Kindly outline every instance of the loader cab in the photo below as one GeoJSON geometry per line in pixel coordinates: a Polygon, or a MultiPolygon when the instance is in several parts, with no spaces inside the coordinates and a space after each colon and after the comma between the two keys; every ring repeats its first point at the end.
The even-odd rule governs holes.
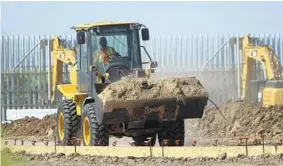
{"type": "MultiPolygon", "coordinates": [[[[93,76],[93,71],[98,71],[102,73],[109,73],[111,82],[114,82],[131,73],[134,71],[136,75],[141,76],[145,76],[145,71],[143,68],[143,64],[150,63],[154,69],[158,63],[153,62],[147,51],[145,47],[141,45],[140,38],[144,41],[149,41],[149,30],[143,25],[138,23],[132,22],[99,22],[101,23],[78,25],[75,29],[77,33],[77,43],[79,44],[77,54],[79,80],[78,83],[85,85],[91,81],[91,84],[95,84],[95,79],[93,76]],[[107,47],[114,48],[117,54],[110,59],[108,64],[104,64],[102,59],[100,59],[101,52],[100,41],[101,37],[105,37],[107,40],[107,47]],[[142,50],[146,54],[148,58],[147,62],[142,62],[142,50]]],[[[85,91],[85,88],[81,88],[81,91],[85,91]]]]}

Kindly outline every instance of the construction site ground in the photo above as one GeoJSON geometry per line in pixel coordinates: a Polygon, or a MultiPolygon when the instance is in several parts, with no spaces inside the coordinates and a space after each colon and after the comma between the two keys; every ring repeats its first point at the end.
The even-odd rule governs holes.
{"type": "MultiPolygon", "coordinates": [[[[282,141],[283,135],[282,131],[283,127],[283,109],[280,107],[273,107],[265,108],[253,105],[240,101],[232,101],[225,104],[218,106],[224,117],[222,117],[220,112],[216,107],[206,108],[205,114],[202,119],[186,120],[186,126],[185,147],[192,148],[207,147],[208,149],[199,149],[194,151],[207,152],[201,158],[200,156],[175,158],[173,156],[167,157],[137,157],[133,156],[125,157],[107,157],[86,155],[72,154],[78,156],[72,157],[63,154],[51,152],[43,155],[36,154],[30,155],[23,153],[14,153],[10,156],[20,157],[30,165],[68,165],[75,162],[78,166],[82,163],[90,165],[122,165],[206,165],[243,165],[247,166],[252,165],[283,165],[283,145],[278,144],[278,150],[275,154],[274,144],[282,141]],[[235,150],[239,152],[228,153],[229,147],[233,147],[234,151],[241,138],[248,137],[249,150],[249,157],[245,157],[245,146],[239,146],[240,150],[235,150]],[[265,155],[262,157],[262,140],[261,135],[265,135],[265,155]],[[210,151],[214,151],[214,156],[209,157],[210,151]],[[216,143],[219,148],[214,150],[216,143]],[[224,150],[218,150],[225,145],[224,150]],[[260,143],[256,146],[251,146],[257,143],[260,143]],[[193,147],[192,143],[196,143],[193,147]]],[[[43,141],[50,140],[48,146],[53,150],[56,121],[55,115],[49,115],[41,119],[28,117],[11,123],[2,125],[3,132],[5,140],[9,140],[9,145],[13,145],[16,138],[17,147],[21,147],[21,140],[24,140],[24,145],[32,148],[32,140],[38,141],[35,146],[46,147],[43,141]]],[[[130,147],[131,138],[125,137],[121,139],[112,137],[110,139],[110,147],[115,141],[117,146],[130,147]]],[[[194,152],[191,148],[182,152],[188,154],[194,152]]],[[[149,151],[147,148],[145,156],[149,156],[149,151]]],[[[241,145],[246,145],[243,138],[241,145]]],[[[68,152],[74,153],[73,148],[68,152]]],[[[181,149],[179,149],[179,154],[181,154],[181,149]]],[[[157,142],[155,146],[159,146],[157,142]]]]}
{"type": "Polygon", "coordinates": [[[185,165],[199,165],[222,166],[248,166],[257,165],[266,166],[283,165],[283,154],[273,155],[268,154],[259,156],[247,156],[240,154],[235,157],[228,157],[225,153],[216,157],[204,157],[192,158],[188,157],[184,158],[175,158],[169,157],[165,158],[161,157],[135,157],[131,156],[125,157],[94,156],[90,155],[81,155],[77,153],[74,153],[66,155],[62,153],[40,154],[29,154],[24,151],[16,152],[12,152],[8,150],[4,150],[2,153],[2,159],[5,158],[1,164],[4,165],[14,166],[18,165],[39,166],[63,166],[67,165],[80,166],[80,165],[89,166],[103,165],[112,166],[122,166],[135,165],[139,166],[154,165],[159,166],[163,165],[165,166],[174,165],[178,166],[185,165]]]}
{"type": "MultiPolygon", "coordinates": [[[[32,141],[37,141],[34,148],[42,146],[36,150],[46,149],[44,150],[52,149],[49,154],[38,154],[28,155],[25,153],[16,153],[10,154],[11,157],[22,158],[27,161],[30,165],[69,165],[75,163],[78,165],[81,163],[92,165],[99,165],[103,163],[105,165],[198,165],[260,165],[283,165],[283,147],[282,143],[283,137],[283,108],[278,106],[271,106],[266,108],[240,101],[230,101],[217,107],[209,105],[206,109],[202,119],[193,119],[185,120],[185,146],[189,149],[184,149],[184,147],[177,147],[171,151],[167,148],[166,152],[170,157],[160,158],[160,148],[154,158],[146,157],[140,158],[136,156],[130,156],[122,158],[114,157],[108,157],[90,156],[90,151],[79,146],[77,150],[89,155],[69,154],[74,156],[67,156],[59,152],[54,155],[52,151],[55,143],[54,137],[56,134],[56,115],[48,115],[42,119],[38,119],[33,117],[28,117],[11,122],[13,123],[2,124],[2,140],[7,140],[8,146],[13,146],[14,142],[20,151],[28,146],[32,148],[32,141]],[[245,145],[245,139],[250,147],[249,152],[249,157],[245,157],[245,146],[235,147],[240,144],[245,145]],[[265,154],[265,156],[261,156],[263,143],[266,147],[266,153],[272,153],[272,155],[265,154]],[[184,155],[193,157],[184,157],[180,159],[169,158],[175,154],[179,154],[176,157],[184,155]],[[275,150],[275,146],[279,146],[278,150],[275,150]],[[47,146],[45,145],[46,141],[49,141],[47,146]],[[196,147],[195,151],[191,148],[196,147]],[[195,155],[199,152],[200,156],[195,155]],[[206,148],[208,149],[201,149],[200,147],[206,148]],[[253,154],[258,156],[252,157],[253,154]]],[[[166,87],[177,87],[173,95],[179,95],[183,93],[182,91],[191,92],[191,95],[202,96],[206,95],[205,91],[198,91],[200,87],[194,89],[198,83],[194,80],[187,84],[186,81],[179,83],[177,79],[172,79],[173,81],[169,83],[162,82],[169,85],[166,87]],[[192,85],[189,89],[180,88],[181,85],[192,85]]],[[[125,92],[112,90],[113,84],[108,88],[112,95],[104,94],[104,99],[115,100],[122,94],[129,93],[128,96],[132,95],[133,99],[144,96],[138,95],[132,90],[138,88],[126,86],[120,88],[129,89],[125,92]]],[[[131,138],[127,137],[121,138],[110,137],[110,146],[123,147],[130,147],[131,138]]],[[[150,94],[154,99],[155,95],[162,95],[159,88],[163,85],[154,84],[156,85],[153,89],[156,93],[143,93],[144,95],[150,94]]],[[[145,150],[148,157],[148,149],[139,149],[135,154],[141,151],[145,150]]],[[[171,94],[166,91],[164,94],[170,97],[171,94]]],[[[123,152],[132,152],[134,149],[128,151],[124,149],[123,152]]],[[[121,155],[117,150],[114,154],[121,155]]],[[[157,149],[159,145],[156,140],[157,149]]],[[[69,153],[74,153],[72,149],[69,153]]],[[[173,90],[169,88],[168,92],[173,90]]]]}

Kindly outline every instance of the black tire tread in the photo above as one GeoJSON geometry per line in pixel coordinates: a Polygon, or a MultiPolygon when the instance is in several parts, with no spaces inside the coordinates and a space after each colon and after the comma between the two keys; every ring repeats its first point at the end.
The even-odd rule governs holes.
{"type": "Polygon", "coordinates": [[[95,114],[95,103],[89,103],[85,105],[85,107],[84,111],[87,111],[88,116],[91,124],[90,123],[92,130],[92,134],[91,139],[92,137],[91,144],[91,145],[100,146],[109,146],[109,134],[107,129],[104,124],[100,125],[98,123],[95,114]],[[102,144],[98,145],[98,141],[100,140],[102,144]]]}
{"type": "MultiPolygon", "coordinates": [[[[71,100],[63,100],[61,103],[62,109],[63,107],[65,125],[65,136],[64,140],[59,140],[61,145],[73,145],[72,140],[79,128],[79,124],[80,120],[79,117],[76,112],[76,107],[75,103],[71,100]]],[[[58,123],[58,118],[57,121],[58,123]]],[[[58,125],[57,126],[58,128],[58,125]]]]}

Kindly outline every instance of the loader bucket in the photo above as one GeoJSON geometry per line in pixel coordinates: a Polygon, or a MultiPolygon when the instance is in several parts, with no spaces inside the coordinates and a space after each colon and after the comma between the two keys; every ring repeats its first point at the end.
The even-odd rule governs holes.
{"type": "Polygon", "coordinates": [[[138,78],[134,79],[129,79],[121,80],[110,85],[103,90],[99,96],[102,100],[104,104],[104,108],[105,112],[112,112],[121,109],[125,109],[134,111],[140,109],[152,110],[157,111],[161,114],[167,118],[175,118],[178,116],[184,118],[201,118],[208,99],[208,94],[203,88],[199,81],[194,77],[189,77],[187,78],[173,78],[162,80],[158,80],[146,81],[142,79],[138,78]]]}
{"type": "Polygon", "coordinates": [[[128,109],[147,108],[163,108],[162,112],[168,109],[168,113],[172,112],[177,114],[175,114],[170,118],[175,118],[179,116],[183,118],[201,118],[205,107],[207,103],[207,97],[202,97],[198,96],[200,97],[187,97],[183,99],[181,101],[176,98],[172,98],[152,99],[139,99],[135,100],[119,101],[104,101],[104,106],[105,112],[111,112],[118,109],[123,109],[127,108],[128,109]]]}

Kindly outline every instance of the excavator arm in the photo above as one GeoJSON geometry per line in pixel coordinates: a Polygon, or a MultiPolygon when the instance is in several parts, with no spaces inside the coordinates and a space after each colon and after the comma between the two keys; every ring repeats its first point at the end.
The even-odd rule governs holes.
{"type": "Polygon", "coordinates": [[[264,72],[267,80],[281,80],[282,78],[281,73],[280,62],[278,58],[275,54],[273,49],[270,46],[262,44],[257,38],[252,38],[248,35],[245,35],[242,40],[243,62],[242,83],[242,92],[244,99],[247,95],[248,91],[248,86],[250,79],[251,81],[253,70],[253,65],[255,61],[258,61],[262,63],[264,67],[264,72]]]}
{"type": "Polygon", "coordinates": [[[70,76],[71,84],[76,85],[77,83],[77,75],[76,71],[77,67],[76,68],[77,63],[76,56],[76,50],[74,49],[67,49],[64,45],[61,39],[57,36],[55,36],[52,40],[52,47],[51,49],[53,58],[53,62],[52,81],[52,97],[51,99],[52,103],[55,99],[55,97],[57,86],[58,84],[62,84],[63,82],[63,65],[64,63],[69,65],[71,68],[70,72],[70,76]]]}

